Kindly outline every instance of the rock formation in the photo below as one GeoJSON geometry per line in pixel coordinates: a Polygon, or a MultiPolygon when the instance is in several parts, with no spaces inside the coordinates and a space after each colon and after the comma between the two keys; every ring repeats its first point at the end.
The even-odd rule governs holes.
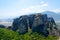
{"type": "MultiPolygon", "coordinates": [[[[42,35],[49,36],[47,35],[51,32],[52,34],[53,26],[54,24],[56,26],[55,22],[53,18],[48,18],[46,14],[36,13],[38,14],[25,15],[21,16],[18,18],[14,19],[13,23],[13,27],[12,30],[16,31],[18,29],[20,34],[24,34],[24,33],[28,32],[28,28],[29,26],[33,33],[34,32],[38,32],[40,34],[44,34],[42,35]],[[50,31],[49,32],[49,30],[50,30],[50,31]]],[[[54,28],[56,28],[55,26],[54,28]]]]}
{"type": "Polygon", "coordinates": [[[56,26],[56,24],[53,18],[51,17],[49,17],[48,20],[48,26],[47,26],[49,30],[50,34],[55,35],[56,35],[58,30],[56,26]]]}
{"type": "Polygon", "coordinates": [[[5,28],[6,26],[0,24],[0,28],[5,28]]]}

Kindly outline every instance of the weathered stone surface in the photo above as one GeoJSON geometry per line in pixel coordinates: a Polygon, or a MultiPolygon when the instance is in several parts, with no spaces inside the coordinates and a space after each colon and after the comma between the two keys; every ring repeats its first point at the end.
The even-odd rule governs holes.
{"type": "Polygon", "coordinates": [[[50,31],[49,30],[50,34],[56,35],[54,34],[57,34],[57,30],[58,30],[56,26],[56,24],[53,18],[51,17],[49,17],[48,20],[48,27],[50,31]]]}
{"type": "MultiPolygon", "coordinates": [[[[42,34],[46,36],[50,33],[49,32],[47,29],[49,28],[52,33],[53,24],[54,25],[56,26],[55,22],[53,18],[48,18],[46,14],[42,14],[38,13],[36,14],[34,14],[21,16],[18,18],[14,19],[13,24],[13,28],[12,28],[15,32],[18,28],[20,34],[24,34],[24,33],[28,32],[28,25],[32,31],[33,32],[37,32],[42,34]]],[[[55,26],[54,28],[56,29],[55,26]]]]}
{"type": "Polygon", "coordinates": [[[20,19],[17,18],[15,19],[14,20],[12,25],[12,27],[13,25],[12,30],[15,31],[18,29],[18,20],[20,19]]]}
{"type": "Polygon", "coordinates": [[[35,14],[33,15],[32,16],[30,15],[30,17],[29,17],[29,24],[30,24],[30,28],[31,28],[32,32],[38,32],[38,33],[41,33],[44,34],[45,36],[46,34],[48,35],[49,33],[46,31],[46,29],[45,29],[45,24],[47,22],[47,15],[46,14],[39,14],[39,13],[38,14],[35,14]],[[48,34],[47,34],[48,33],[48,34]]]}
{"type": "Polygon", "coordinates": [[[25,14],[24,16],[20,16],[19,18],[14,19],[13,23],[13,27],[12,30],[17,31],[15,30],[19,30],[20,35],[21,34],[25,34],[24,33],[28,32],[28,26],[27,19],[28,21],[27,17],[28,18],[25,14]]]}
{"type": "Polygon", "coordinates": [[[23,16],[19,19],[18,26],[19,32],[20,34],[24,34],[24,33],[28,32],[28,26],[27,19],[28,21],[27,16],[23,16]]]}

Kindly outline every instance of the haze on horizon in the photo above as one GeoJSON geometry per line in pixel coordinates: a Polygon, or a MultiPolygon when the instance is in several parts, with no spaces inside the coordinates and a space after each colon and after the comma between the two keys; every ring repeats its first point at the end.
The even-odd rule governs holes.
{"type": "Polygon", "coordinates": [[[18,16],[32,13],[36,13],[40,12],[47,11],[60,12],[60,0],[0,0],[0,19],[13,18],[18,17],[18,16]]]}

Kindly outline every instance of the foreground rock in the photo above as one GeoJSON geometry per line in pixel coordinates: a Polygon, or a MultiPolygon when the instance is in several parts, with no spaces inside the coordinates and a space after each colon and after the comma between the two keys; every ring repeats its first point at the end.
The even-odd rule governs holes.
{"type": "Polygon", "coordinates": [[[29,26],[32,31],[33,32],[38,32],[40,34],[44,34],[42,35],[48,36],[49,32],[51,34],[53,34],[57,32],[56,30],[57,30],[55,22],[53,18],[48,18],[46,14],[36,13],[38,14],[34,14],[21,16],[18,18],[14,19],[13,23],[13,27],[12,30],[17,31],[15,30],[19,30],[20,35],[21,34],[26,34],[24,33],[28,32],[28,28],[29,26]],[[56,31],[53,30],[54,28],[55,30],[56,31]],[[51,32],[55,31],[54,32],[54,33],[51,32]]]}

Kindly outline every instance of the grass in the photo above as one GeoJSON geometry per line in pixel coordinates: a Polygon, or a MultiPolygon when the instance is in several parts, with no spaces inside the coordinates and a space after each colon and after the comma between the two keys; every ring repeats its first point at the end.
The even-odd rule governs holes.
{"type": "Polygon", "coordinates": [[[40,35],[37,33],[36,32],[31,34],[30,30],[28,33],[27,33],[23,35],[19,35],[18,32],[15,32],[11,30],[3,28],[0,28],[0,40],[57,40],[57,37],[55,36],[50,35],[47,37],[46,37],[42,35],[40,35]]]}

